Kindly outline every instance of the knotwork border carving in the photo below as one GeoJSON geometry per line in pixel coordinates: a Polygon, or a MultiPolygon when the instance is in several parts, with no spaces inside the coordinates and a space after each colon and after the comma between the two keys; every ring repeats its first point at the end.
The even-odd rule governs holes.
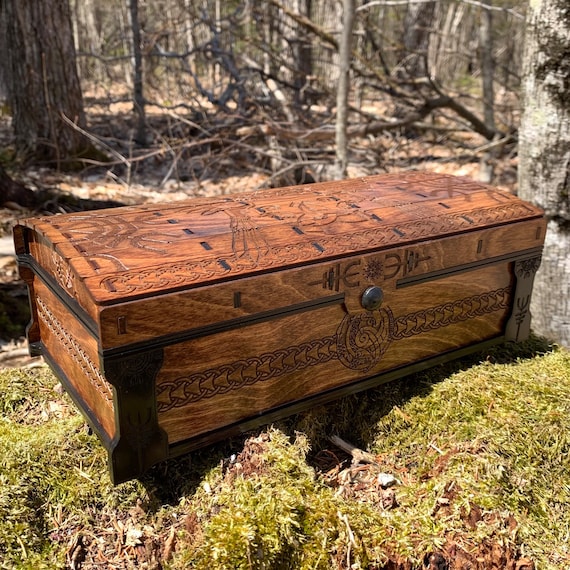
{"type": "Polygon", "coordinates": [[[396,317],[388,307],[370,313],[346,314],[333,335],[292,346],[269,353],[240,360],[201,372],[160,383],[157,387],[157,405],[160,413],[220,395],[333,360],[337,360],[347,368],[364,372],[372,370],[380,361],[392,342],[499,311],[509,309],[512,290],[509,286],[499,289],[396,317]]]}

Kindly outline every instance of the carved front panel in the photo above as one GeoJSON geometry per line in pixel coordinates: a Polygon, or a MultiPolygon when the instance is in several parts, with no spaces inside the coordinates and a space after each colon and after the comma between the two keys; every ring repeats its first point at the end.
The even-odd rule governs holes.
{"type": "Polygon", "coordinates": [[[310,312],[254,325],[240,330],[229,331],[166,348],[164,365],[157,379],[157,406],[160,424],[168,434],[171,443],[221,427],[220,422],[230,424],[279,406],[423,359],[500,335],[510,311],[513,284],[507,266],[503,264],[468,273],[469,277],[453,276],[434,283],[426,283],[399,290],[388,290],[382,305],[378,310],[349,313],[342,302],[310,312]]]}
{"type": "Polygon", "coordinates": [[[261,318],[269,313],[306,311],[341,297],[349,311],[363,311],[360,300],[362,293],[369,285],[378,285],[387,291],[413,285],[416,280],[438,280],[448,274],[458,274],[471,271],[480,264],[503,263],[505,257],[513,257],[517,250],[524,251],[535,249],[541,243],[536,231],[541,229],[541,221],[531,221],[507,226],[439,239],[363,255],[354,255],[330,261],[203,287],[179,293],[119,304],[103,309],[101,316],[101,342],[104,349],[136,342],[150,342],[161,337],[194,331],[197,336],[204,327],[221,326],[243,326],[251,319],[261,318]]]}

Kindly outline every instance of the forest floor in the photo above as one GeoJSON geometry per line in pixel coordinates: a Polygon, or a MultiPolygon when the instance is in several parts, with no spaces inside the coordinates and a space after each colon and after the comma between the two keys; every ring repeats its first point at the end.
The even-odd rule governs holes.
{"type": "Polygon", "coordinates": [[[521,345],[503,347],[427,371],[338,401],[154,467],[142,479],[113,487],[107,474],[106,453],[45,364],[0,370],[0,568],[128,569],[133,568],[223,570],[243,569],[346,570],[562,570],[570,567],[570,553],[567,537],[570,521],[570,354],[535,338],[521,345]],[[349,455],[328,439],[333,434],[368,451],[349,455]]]}
{"type": "MultiPolygon", "coordinates": [[[[568,354],[535,339],[511,353],[499,352],[486,363],[471,358],[450,367],[301,415],[272,429],[258,430],[248,438],[230,441],[153,470],[145,480],[112,487],[105,473],[105,455],[93,437],[87,436],[80,417],[42,361],[28,356],[23,331],[27,318],[27,290],[19,279],[10,232],[19,217],[68,211],[70,201],[62,197],[31,213],[11,203],[0,210],[0,304],[10,308],[2,314],[0,348],[0,455],[8,453],[0,463],[0,545],[1,568],[194,568],[365,568],[446,570],[493,569],[525,570],[568,567],[570,557],[560,529],[570,528],[569,516],[562,511],[570,488],[566,435],[556,436],[544,458],[539,453],[546,426],[569,433],[567,401],[570,387],[568,354]],[[376,457],[372,463],[359,463],[326,440],[333,430],[366,447],[376,457]],[[380,475],[386,470],[398,484],[382,486],[380,475]],[[444,425],[443,417],[451,423],[435,434],[431,426],[444,425]],[[511,386],[513,378],[519,379],[518,392],[511,386]]],[[[158,115],[152,119],[155,145],[133,153],[127,146],[129,118],[116,110],[112,119],[93,110],[91,117],[94,132],[116,153],[117,165],[101,165],[73,174],[35,167],[11,173],[30,189],[51,189],[59,197],[72,196],[82,201],[111,200],[127,205],[227,194],[300,180],[274,176],[281,169],[266,158],[267,140],[217,134],[212,141],[187,149],[191,136],[187,130],[175,139],[166,135],[185,123],[158,115]]],[[[352,141],[349,177],[418,169],[478,178],[479,164],[478,144],[463,133],[460,145],[448,136],[401,133],[352,141]]],[[[516,193],[516,154],[507,152],[496,164],[494,184],[516,193]]],[[[331,165],[331,149],[323,147],[300,176],[320,179],[319,161],[331,165]]],[[[11,148],[6,118],[0,120],[0,147],[11,148]]],[[[287,154],[282,170],[292,174],[294,159],[287,154]]]]}

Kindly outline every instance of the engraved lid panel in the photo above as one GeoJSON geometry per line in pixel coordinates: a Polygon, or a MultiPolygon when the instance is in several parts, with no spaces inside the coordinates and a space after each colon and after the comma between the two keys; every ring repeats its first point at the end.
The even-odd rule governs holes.
{"type": "Polygon", "coordinates": [[[444,175],[411,172],[208,198],[166,204],[129,207],[29,220],[22,223],[42,236],[41,241],[49,244],[61,264],[69,264],[69,282],[77,283],[77,293],[87,291],[98,304],[109,304],[283,268],[341,257],[349,253],[366,252],[543,216],[541,211],[509,194],[467,179],[444,175]]]}

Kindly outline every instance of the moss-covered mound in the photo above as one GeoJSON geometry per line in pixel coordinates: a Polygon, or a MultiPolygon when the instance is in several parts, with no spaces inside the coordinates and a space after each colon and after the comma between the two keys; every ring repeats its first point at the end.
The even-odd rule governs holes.
{"type": "Polygon", "coordinates": [[[107,476],[105,451],[85,425],[47,368],[0,371],[0,568],[93,568],[321,569],[508,568],[514,570],[570,567],[570,354],[534,340],[521,347],[507,347],[381,387],[311,411],[236,440],[225,442],[155,468],[143,480],[112,487],[107,476]],[[365,463],[358,463],[328,440],[334,433],[371,453],[365,463]]]}

